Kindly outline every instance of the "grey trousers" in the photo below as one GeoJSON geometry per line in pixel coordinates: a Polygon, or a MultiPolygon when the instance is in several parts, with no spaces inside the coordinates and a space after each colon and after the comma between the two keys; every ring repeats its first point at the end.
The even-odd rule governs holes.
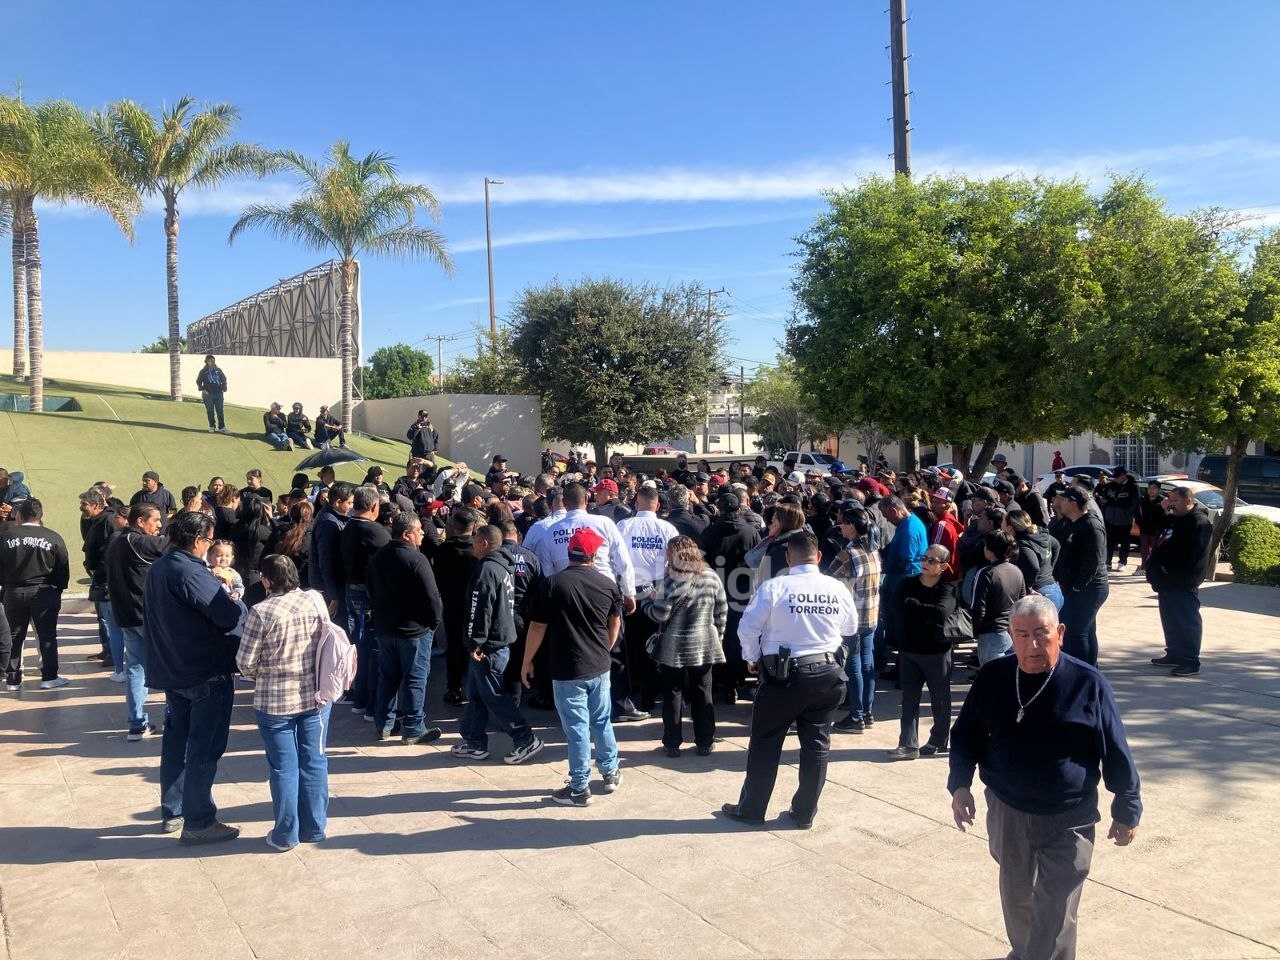
{"type": "Polygon", "coordinates": [[[1007,935],[1011,944],[1010,960],[1073,960],[1076,954],[1077,911],[1083,885],[1091,864],[1097,815],[1095,803],[1064,815],[1033,815],[1013,809],[987,789],[987,825],[990,853],[999,865],[1000,894],[1007,935]]]}

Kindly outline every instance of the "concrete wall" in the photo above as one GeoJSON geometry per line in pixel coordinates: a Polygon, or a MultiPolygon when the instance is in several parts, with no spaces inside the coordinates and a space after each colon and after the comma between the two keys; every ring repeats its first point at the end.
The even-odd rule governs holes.
{"type": "Polygon", "coordinates": [[[364,401],[355,406],[354,427],[363,432],[401,439],[415,419],[417,409],[426,409],[439,435],[440,453],[452,460],[464,460],[471,469],[485,472],[494,453],[508,457],[509,468],[523,473],[536,474],[540,468],[541,420],[539,398],[531,396],[439,395],[364,401]]]}
{"type": "MultiPolygon", "coordinates": [[[[237,405],[266,408],[271,402],[280,402],[287,410],[292,402],[299,400],[313,417],[320,405],[335,405],[341,397],[341,365],[338,359],[225,356],[217,359],[227,376],[230,386],[226,401],[237,405]]],[[[44,351],[44,374],[46,378],[90,382],[169,394],[169,355],[113,352],[65,351],[44,351]]],[[[183,396],[198,398],[194,380],[203,364],[203,356],[185,355],[181,356],[183,396]]],[[[12,347],[0,347],[11,357],[12,347]]]]}

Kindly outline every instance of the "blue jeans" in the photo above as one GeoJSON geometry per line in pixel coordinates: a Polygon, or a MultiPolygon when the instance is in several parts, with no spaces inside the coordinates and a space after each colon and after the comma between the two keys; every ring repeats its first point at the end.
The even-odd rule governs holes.
{"type": "Polygon", "coordinates": [[[266,432],[265,436],[268,442],[277,450],[285,450],[290,442],[286,434],[277,432],[266,432]]]}
{"type": "Polygon", "coordinates": [[[357,672],[352,684],[351,694],[353,706],[371,708],[378,692],[377,642],[370,628],[370,610],[366,588],[362,585],[351,585],[346,588],[346,611],[348,636],[357,649],[357,672]]]}
{"type": "Polygon", "coordinates": [[[113,665],[113,671],[117,673],[124,672],[124,639],[123,632],[116,621],[109,601],[98,601],[96,605],[97,614],[106,632],[113,665]]]}
{"type": "Polygon", "coordinates": [[[306,436],[304,432],[298,431],[287,431],[286,436],[297,447],[303,449],[307,449],[311,448],[312,444],[306,436]]]}
{"type": "Polygon", "coordinates": [[[874,627],[862,627],[854,637],[848,639],[845,666],[846,677],[848,681],[846,702],[850,719],[873,717],[875,690],[874,627]]]}
{"type": "Polygon", "coordinates": [[[1063,593],[1059,585],[1055,582],[1050,583],[1037,589],[1040,594],[1050,600],[1058,611],[1061,612],[1064,601],[1063,593]]]}
{"type": "Polygon", "coordinates": [[[328,771],[324,745],[331,704],[327,703],[320,708],[296,715],[280,716],[254,710],[269,766],[269,778],[275,823],[269,837],[278,845],[292,847],[300,841],[315,842],[324,839],[327,820],[328,790],[328,771]]]}
{"type": "Polygon", "coordinates": [[[977,651],[980,666],[1005,655],[1012,649],[1012,638],[1008,631],[1001,630],[993,632],[980,634],[977,638],[977,651]]]}
{"type": "Polygon", "coordinates": [[[567,681],[553,680],[553,693],[557,711],[566,734],[571,789],[576,792],[585,790],[588,784],[590,771],[591,745],[594,740],[597,769],[603,775],[616,771],[618,766],[618,751],[611,724],[611,705],[609,672],[599,676],[567,681]]]}
{"type": "Polygon", "coordinates": [[[389,733],[393,725],[391,712],[398,700],[403,736],[417,736],[426,730],[425,705],[426,690],[431,667],[432,630],[412,638],[385,636],[378,638],[379,653],[377,665],[377,694],[371,704],[374,714],[375,729],[389,733]]]}
{"type": "Polygon", "coordinates": [[[1063,651],[1092,665],[1097,665],[1099,648],[1096,624],[1097,615],[1109,594],[1109,585],[1105,582],[1097,586],[1064,591],[1064,603],[1060,613],[1061,622],[1066,626],[1062,647],[1063,651]]]}
{"type": "Polygon", "coordinates": [[[1179,665],[1199,669],[1203,626],[1198,589],[1186,590],[1167,590],[1157,594],[1160,618],[1164,634],[1168,657],[1177,661],[1179,665]]]}
{"type": "Polygon", "coordinates": [[[201,393],[210,428],[225,429],[224,406],[224,394],[220,392],[212,392],[206,391],[201,393]]]}
{"type": "Polygon", "coordinates": [[[512,739],[514,747],[518,749],[527,746],[534,738],[531,728],[511,694],[505,688],[503,677],[510,659],[510,650],[505,647],[487,652],[481,660],[470,659],[466,681],[467,703],[460,719],[459,732],[469,746],[487,750],[487,726],[491,714],[512,739]]]}
{"type": "Polygon", "coordinates": [[[161,750],[161,805],[163,818],[185,817],[185,829],[202,830],[214,823],[217,810],[211,791],[217,770],[217,765],[226,748],[233,703],[233,682],[230,675],[222,675],[189,688],[166,690],[166,717],[161,750]]]}
{"type": "Polygon", "coordinates": [[[123,628],[124,658],[122,669],[126,676],[125,693],[129,730],[140,730],[148,724],[149,718],[145,708],[148,690],[145,678],[146,658],[146,644],[143,628],[141,626],[134,628],[123,628]]]}

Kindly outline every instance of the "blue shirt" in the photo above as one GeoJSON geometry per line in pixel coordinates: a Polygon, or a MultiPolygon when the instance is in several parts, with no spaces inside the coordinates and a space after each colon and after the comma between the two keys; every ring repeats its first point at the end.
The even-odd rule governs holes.
{"type": "Polygon", "coordinates": [[[913,576],[921,573],[921,560],[928,546],[928,537],[924,526],[920,519],[910,512],[906,519],[897,525],[892,539],[885,550],[882,573],[887,576],[913,576]]]}
{"type": "Polygon", "coordinates": [[[1114,795],[1111,807],[1112,819],[1129,826],[1138,826],[1142,811],[1138,774],[1128,746],[1112,689],[1098,669],[1063,653],[1050,679],[1018,671],[1016,656],[1007,656],[988,662],[977,675],[952,730],[948,792],[971,785],[975,771],[998,798],[1014,809],[1037,815],[1063,814],[1077,809],[1097,820],[1097,788],[1100,778],[1114,795]],[[1019,679],[1025,713],[1022,723],[1017,722],[1018,702],[1014,684],[1019,679]]]}

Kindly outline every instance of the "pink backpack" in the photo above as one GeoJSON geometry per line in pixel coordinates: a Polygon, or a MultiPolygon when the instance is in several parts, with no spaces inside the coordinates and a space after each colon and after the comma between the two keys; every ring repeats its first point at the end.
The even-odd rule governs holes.
{"type": "Polygon", "coordinates": [[[344,629],[331,621],[322,595],[315,591],[307,591],[314,602],[321,621],[319,635],[317,639],[316,674],[316,692],[315,697],[317,704],[337,701],[354,681],[357,665],[357,652],[344,629]]]}

